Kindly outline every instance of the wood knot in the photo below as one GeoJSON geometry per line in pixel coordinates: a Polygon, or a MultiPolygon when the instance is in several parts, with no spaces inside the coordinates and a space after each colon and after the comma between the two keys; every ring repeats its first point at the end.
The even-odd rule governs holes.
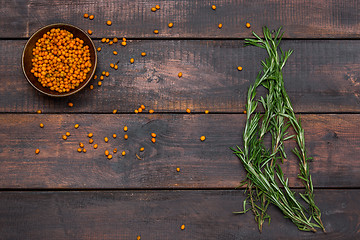
{"type": "Polygon", "coordinates": [[[163,78],[160,77],[158,73],[154,68],[153,71],[148,73],[147,76],[147,80],[148,82],[152,82],[155,81],[153,82],[158,83],[164,80],[163,79],[163,78]]]}
{"type": "Polygon", "coordinates": [[[339,138],[336,132],[334,132],[333,135],[334,138],[338,139],[339,138]]]}

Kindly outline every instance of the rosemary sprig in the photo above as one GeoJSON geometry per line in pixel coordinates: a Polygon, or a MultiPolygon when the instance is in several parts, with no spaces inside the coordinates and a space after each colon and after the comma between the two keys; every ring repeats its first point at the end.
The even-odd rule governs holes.
{"type": "Polygon", "coordinates": [[[266,213],[269,203],[276,205],[283,213],[287,217],[297,226],[299,230],[316,232],[316,228],[321,228],[325,231],[321,218],[321,213],[314,201],[313,185],[309,171],[308,160],[305,145],[304,130],[301,125],[301,120],[296,117],[289,98],[285,90],[282,71],[288,58],[292,54],[292,50],[284,52],[279,47],[282,37],[281,28],[274,33],[274,38],[268,28],[263,27],[264,39],[253,33],[255,39],[245,39],[245,45],[252,45],[265,49],[269,57],[262,61],[263,70],[259,72],[254,84],[248,89],[246,108],[246,123],[243,138],[244,148],[231,149],[238,156],[247,172],[247,178],[244,182],[248,196],[243,203],[244,210],[236,213],[244,213],[250,210],[253,212],[260,231],[265,220],[272,218],[266,213]],[[292,150],[299,160],[300,172],[298,176],[305,186],[305,193],[299,195],[308,204],[309,210],[302,205],[295,197],[295,192],[292,192],[279,164],[286,156],[284,148],[284,141],[295,138],[298,147],[292,150]],[[261,86],[268,90],[265,98],[256,99],[256,89],[261,86]],[[263,142],[267,134],[271,134],[271,146],[267,148],[263,142]],[[289,136],[287,131],[291,126],[297,134],[289,136]],[[256,112],[259,102],[264,110],[263,114],[256,112]]]}

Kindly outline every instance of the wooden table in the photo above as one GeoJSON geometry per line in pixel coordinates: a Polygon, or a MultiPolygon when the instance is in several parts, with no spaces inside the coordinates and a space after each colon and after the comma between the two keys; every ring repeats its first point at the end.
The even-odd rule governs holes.
{"type": "MultiPolygon", "coordinates": [[[[360,19],[359,4],[357,0],[287,1],[209,1],[193,0],[126,1],[110,0],[88,1],[50,1],[2,0],[0,10],[0,122],[0,239],[136,239],[139,234],[144,239],[349,239],[360,238],[360,160],[360,79],[360,19]],[[243,113],[247,90],[261,68],[260,63],[266,56],[264,51],[253,47],[243,48],[243,39],[251,36],[251,30],[261,34],[261,27],[265,25],[273,29],[283,26],[285,32],[282,49],[295,49],[284,70],[285,84],[296,112],[302,115],[309,154],[315,159],[310,164],[315,190],[315,198],[322,212],[327,234],[301,232],[274,207],[270,207],[271,225],[265,224],[262,235],[257,229],[252,214],[235,215],[231,212],[242,210],[243,189],[234,189],[246,175],[239,161],[228,148],[241,143],[245,117],[243,113]],[[58,99],[41,95],[28,84],[21,70],[20,61],[23,47],[30,35],[42,26],[58,22],[69,23],[94,32],[92,36],[96,46],[100,48],[97,75],[104,71],[110,72],[100,88],[93,79],[94,89],[87,88],[74,96],[58,99]],[[102,44],[101,37],[127,37],[127,46],[102,44]],[[104,150],[119,149],[111,160],[105,159],[104,150]],[[88,144],[88,132],[93,132],[97,150],[88,144]],[[78,143],[85,142],[86,153],[77,153],[78,143]],[[145,113],[133,114],[142,103],[146,106],[145,113]],[[119,61],[119,70],[110,69],[109,64],[119,61]],[[84,19],[83,13],[94,14],[94,20],[84,19]],[[68,130],[72,135],[64,142],[61,137],[68,130]],[[151,132],[157,133],[156,144],[151,142],[151,132]],[[125,125],[129,127],[127,140],[123,139],[125,125]],[[155,12],[150,11],[157,3],[162,8],[155,12]],[[206,142],[199,141],[201,135],[206,135],[206,142]],[[106,20],[112,20],[112,27],[105,24],[106,20]],[[250,30],[245,27],[246,21],[251,23],[250,30]],[[129,64],[130,57],[135,59],[135,64],[129,64]],[[166,26],[170,22],[174,23],[173,29],[166,26]],[[140,52],[147,52],[147,57],[141,57],[140,52]],[[41,152],[37,156],[34,151],[37,147],[41,152]],[[103,142],[105,136],[110,138],[108,143],[103,142]],[[211,4],[216,4],[216,11],[211,9],[211,4]],[[117,57],[111,53],[115,50],[119,51],[117,57]],[[148,114],[148,109],[153,109],[156,113],[148,114]],[[145,152],[139,152],[139,147],[145,147],[145,152]],[[154,28],[160,31],[156,36],[153,32],[154,28]],[[236,70],[239,65],[243,67],[243,71],[236,70]],[[185,113],[187,108],[191,109],[191,114],[185,113]],[[40,109],[43,114],[35,114],[40,109]],[[178,72],[184,75],[179,79],[178,72]],[[179,228],[184,224],[185,230],[179,228]]],[[[298,165],[292,154],[282,166],[292,186],[298,192],[302,187],[297,179],[298,165]]]]}

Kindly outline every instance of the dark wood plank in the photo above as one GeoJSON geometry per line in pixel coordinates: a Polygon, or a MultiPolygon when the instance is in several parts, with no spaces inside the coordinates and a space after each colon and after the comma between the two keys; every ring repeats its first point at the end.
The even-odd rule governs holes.
{"type": "MultiPolygon", "coordinates": [[[[261,49],[250,47],[244,48],[241,41],[130,41],[126,47],[104,45],[96,40],[96,45],[103,48],[99,55],[99,61],[98,74],[105,70],[110,72],[110,77],[105,79],[103,85],[92,90],[88,88],[73,96],[61,99],[44,96],[39,93],[28,84],[23,75],[19,62],[23,46],[26,41],[0,41],[0,77],[2,84],[0,91],[0,112],[34,112],[40,108],[45,112],[77,112],[110,113],[115,108],[122,112],[131,112],[142,103],[158,112],[185,112],[186,108],[190,108],[194,111],[201,112],[207,109],[213,112],[242,112],[244,108],[247,90],[261,68],[260,63],[265,57],[265,52],[261,49]],[[117,71],[110,68],[109,64],[119,61],[119,67],[117,71]],[[73,108],[66,107],[69,100],[75,104],[73,108]],[[141,51],[146,51],[148,55],[144,58],[140,57],[141,51]],[[236,69],[240,64],[245,69],[240,72],[236,69]],[[128,63],[131,57],[135,58],[135,64],[128,63]],[[180,70],[184,74],[181,79],[177,75],[180,70]],[[120,53],[116,56],[111,53],[115,49],[120,53]]],[[[315,40],[307,41],[283,41],[283,49],[295,49],[284,71],[285,83],[296,112],[359,112],[360,95],[360,41],[321,41],[315,40]]],[[[98,80],[91,82],[96,84],[98,80]]]]}
{"type": "Polygon", "coordinates": [[[327,235],[319,231],[316,233],[300,232],[288,219],[284,219],[279,211],[274,207],[270,207],[269,213],[272,217],[271,224],[264,224],[263,233],[258,232],[253,216],[250,212],[245,215],[235,215],[231,213],[240,209],[244,198],[243,191],[153,191],[71,192],[0,192],[0,233],[3,239],[50,239],[79,239],[135,239],[139,235],[144,239],[154,240],[163,239],[215,239],[219,240],[246,239],[356,239],[359,235],[359,220],[360,208],[359,203],[360,190],[315,190],[315,198],[323,214],[323,220],[327,235]],[[185,230],[180,230],[181,224],[185,224],[185,230]]]}
{"type": "Polygon", "coordinates": [[[303,1],[299,0],[287,1],[278,0],[272,1],[261,0],[253,1],[237,0],[229,1],[221,0],[213,2],[188,0],[181,1],[171,0],[147,1],[136,0],[132,1],[103,0],[97,1],[74,1],[58,0],[54,1],[4,0],[0,11],[0,38],[28,37],[35,31],[45,25],[58,22],[64,22],[76,25],[86,30],[91,28],[94,32],[93,37],[114,36],[123,36],[137,38],[164,37],[199,38],[238,38],[249,37],[252,30],[259,32],[264,25],[274,28],[282,26],[286,29],[286,37],[297,38],[358,38],[360,34],[358,30],[360,18],[358,1],[354,0],[337,1],[333,0],[320,0],[303,1]],[[91,21],[82,17],[84,13],[94,14],[95,19],[91,21]],[[154,13],[149,10],[158,3],[162,9],[154,13]],[[114,23],[109,27],[104,23],[109,19],[114,23]],[[245,27],[246,21],[252,24],[251,30],[245,27]],[[166,26],[170,22],[174,22],[174,27],[170,29],[166,26]],[[217,6],[216,12],[211,9],[212,3],[217,6]],[[158,36],[153,33],[154,29],[160,30],[158,36]],[[219,22],[223,24],[222,30],[217,28],[219,22]]]}
{"type": "MultiPolygon", "coordinates": [[[[245,118],[244,114],[202,114],[175,115],[167,114],[127,115],[113,114],[91,115],[1,114],[0,119],[0,150],[0,188],[7,188],[122,188],[235,188],[246,176],[239,161],[228,148],[240,144],[245,118]],[[90,131],[94,134],[93,140],[100,146],[95,150],[89,144],[87,135],[90,131]],[[104,151],[114,149],[118,149],[112,160],[107,160],[104,151]],[[84,142],[87,153],[78,153],[79,142],[84,142]],[[123,125],[128,125],[128,140],[123,139],[123,125]],[[62,136],[67,130],[72,134],[66,141],[62,140],[62,136]],[[150,133],[157,133],[156,144],[152,143],[150,133]],[[202,134],[208,138],[203,142],[199,141],[202,134]],[[35,155],[35,148],[40,148],[40,154],[35,155]],[[140,147],[146,148],[143,153],[138,152],[140,147]],[[76,123],[80,124],[79,129],[73,129],[76,123]],[[104,143],[104,137],[108,137],[110,142],[104,143]],[[127,153],[124,157],[120,154],[124,149],[127,153]],[[112,138],[113,133],[117,133],[117,139],[112,138]],[[44,124],[44,129],[39,127],[40,122],[44,124]],[[175,171],[180,166],[180,172],[175,171]],[[137,159],[136,154],[143,160],[137,159]]],[[[315,187],[359,187],[360,179],[360,164],[357,160],[360,153],[360,136],[357,125],[360,120],[360,115],[303,115],[302,119],[308,144],[309,156],[314,156],[314,161],[309,163],[315,187]]],[[[301,187],[301,183],[297,180],[298,164],[294,156],[288,150],[289,156],[283,167],[284,171],[289,178],[291,186],[301,187]]]]}

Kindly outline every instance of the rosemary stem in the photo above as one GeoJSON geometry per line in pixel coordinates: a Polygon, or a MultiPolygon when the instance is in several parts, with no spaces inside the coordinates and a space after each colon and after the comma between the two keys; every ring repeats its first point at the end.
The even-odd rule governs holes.
{"type": "MultiPolygon", "coordinates": [[[[239,149],[233,151],[239,158],[247,171],[248,193],[251,208],[261,232],[264,219],[271,217],[266,213],[267,207],[270,202],[278,207],[288,219],[289,218],[300,230],[317,232],[315,228],[319,227],[326,231],[321,220],[321,213],[319,208],[315,204],[311,176],[309,172],[308,158],[306,154],[304,131],[301,126],[301,122],[296,117],[289,98],[285,90],[282,71],[288,58],[292,53],[292,50],[284,52],[278,48],[282,37],[281,29],[275,32],[275,37],[273,37],[269,29],[264,27],[263,31],[264,35],[264,40],[254,33],[255,39],[245,39],[245,45],[253,45],[265,49],[268,54],[268,58],[262,61],[263,69],[259,74],[254,83],[248,90],[246,106],[246,123],[243,135],[244,150],[239,149]],[[299,176],[305,187],[305,194],[299,194],[309,206],[310,210],[308,213],[301,203],[295,197],[295,193],[290,190],[288,183],[288,179],[285,180],[281,167],[277,160],[286,158],[283,144],[287,131],[290,126],[297,132],[294,136],[298,147],[293,150],[299,161],[300,172],[299,176]],[[260,100],[255,99],[256,95],[256,89],[261,86],[268,90],[265,98],[261,97],[260,100]],[[271,134],[271,147],[267,147],[262,143],[266,134],[271,134]],[[261,103],[265,111],[264,115],[257,112],[258,103],[261,103]],[[279,180],[282,188],[277,185],[279,180]]],[[[291,136],[285,138],[288,139],[293,137],[291,136]]]]}

